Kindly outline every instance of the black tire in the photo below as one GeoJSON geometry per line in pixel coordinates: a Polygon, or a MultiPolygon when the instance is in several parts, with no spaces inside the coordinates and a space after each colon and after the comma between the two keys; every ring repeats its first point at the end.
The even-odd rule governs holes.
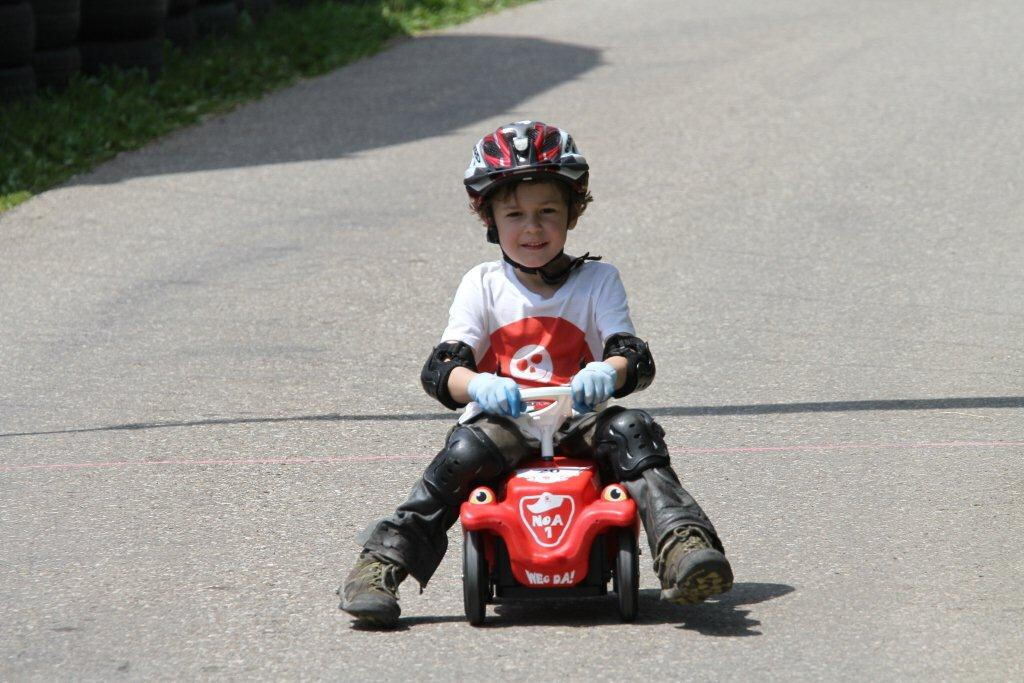
{"type": "Polygon", "coordinates": [[[141,40],[152,37],[161,27],[167,15],[168,0],[82,0],[81,11],[81,36],[86,40],[92,42],[141,40]]]}
{"type": "Polygon", "coordinates": [[[36,40],[36,30],[32,6],[27,2],[22,1],[18,4],[0,6],[0,67],[11,66],[23,66],[30,63],[36,40]]]}
{"type": "Polygon", "coordinates": [[[484,623],[486,615],[486,604],[490,593],[489,574],[484,551],[484,541],[482,533],[477,531],[467,531],[464,536],[463,553],[463,582],[465,614],[470,624],[474,626],[478,626],[484,623]]]}
{"type": "Polygon", "coordinates": [[[194,12],[189,12],[183,14],[168,17],[164,25],[164,31],[166,39],[176,46],[186,49],[194,45],[198,38],[198,33],[196,25],[194,12]]]}
{"type": "Polygon", "coordinates": [[[70,46],[76,42],[79,33],[81,21],[81,0],[31,0],[36,24],[36,50],[47,50],[70,46]]]}
{"type": "Polygon", "coordinates": [[[639,553],[636,535],[632,527],[621,528],[617,533],[618,549],[616,556],[615,581],[620,618],[624,622],[631,622],[635,620],[638,612],[639,594],[639,553]]]}
{"type": "Polygon", "coordinates": [[[10,68],[0,67],[0,105],[5,105],[11,102],[29,97],[36,93],[37,88],[34,70],[29,64],[10,68]]]}
{"type": "Polygon", "coordinates": [[[194,10],[198,3],[198,0],[169,0],[168,11],[168,16],[174,16],[184,14],[194,10]]]}
{"type": "Polygon", "coordinates": [[[38,88],[45,88],[62,89],[66,88],[71,78],[81,70],[81,58],[80,51],[77,45],[49,50],[37,51],[33,56],[33,62],[38,88]]]}
{"type": "Polygon", "coordinates": [[[245,9],[254,20],[260,20],[268,14],[273,8],[275,3],[274,0],[245,0],[245,9]]]}
{"type": "Polygon", "coordinates": [[[163,35],[159,34],[155,37],[142,40],[128,41],[85,42],[80,44],[83,72],[89,74],[97,74],[104,66],[125,69],[144,69],[152,80],[156,79],[163,70],[163,35]]]}
{"type": "Polygon", "coordinates": [[[237,8],[232,0],[213,4],[200,3],[195,10],[195,19],[198,35],[201,37],[223,35],[233,32],[237,28],[240,16],[237,8]]]}

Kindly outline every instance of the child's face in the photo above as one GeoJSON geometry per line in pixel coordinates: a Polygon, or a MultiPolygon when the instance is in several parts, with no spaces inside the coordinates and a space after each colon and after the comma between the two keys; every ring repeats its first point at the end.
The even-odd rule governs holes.
{"type": "Polygon", "coordinates": [[[549,182],[525,182],[519,184],[512,193],[497,197],[492,202],[492,211],[497,228],[500,245],[509,257],[523,266],[534,268],[541,267],[556,257],[565,245],[568,230],[575,226],[575,219],[570,221],[568,202],[560,188],[549,182]]]}

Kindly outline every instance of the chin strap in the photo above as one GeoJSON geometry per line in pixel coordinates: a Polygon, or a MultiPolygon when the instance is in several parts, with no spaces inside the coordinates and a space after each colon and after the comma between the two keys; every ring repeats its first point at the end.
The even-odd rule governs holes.
{"type": "Polygon", "coordinates": [[[594,261],[602,260],[602,256],[590,256],[589,252],[579,257],[573,258],[565,254],[563,250],[548,262],[539,268],[526,267],[514,261],[502,250],[504,260],[516,269],[528,274],[539,274],[544,282],[549,285],[559,285],[565,282],[573,271],[589,260],[594,261]],[[552,265],[559,261],[559,265],[552,265]]]}

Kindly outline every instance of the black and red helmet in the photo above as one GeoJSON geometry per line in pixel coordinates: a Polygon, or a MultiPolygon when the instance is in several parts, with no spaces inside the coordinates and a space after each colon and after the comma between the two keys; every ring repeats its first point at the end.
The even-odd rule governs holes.
{"type": "Polygon", "coordinates": [[[510,181],[527,176],[538,178],[541,173],[550,174],[552,178],[566,183],[577,196],[586,197],[588,192],[589,166],[585,158],[580,154],[572,137],[564,130],[536,121],[521,121],[508,124],[485,136],[475,145],[470,163],[466,171],[464,182],[474,208],[479,211],[485,200],[494,190],[510,181]]]}

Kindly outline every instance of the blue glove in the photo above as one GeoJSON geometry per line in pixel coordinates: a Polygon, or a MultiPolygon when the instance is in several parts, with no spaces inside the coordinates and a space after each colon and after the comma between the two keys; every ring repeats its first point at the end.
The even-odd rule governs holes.
{"type": "Polygon", "coordinates": [[[615,369],[609,364],[604,362],[590,362],[571,379],[572,396],[575,410],[580,413],[592,412],[595,406],[609,399],[614,392],[614,387],[617,376],[615,369]]]}
{"type": "Polygon", "coordinates": [[[490,373],[480,373],[469,384],[467,390],[471,398],[479,404],[486,413],[516,418],[526,409],[518,385],[510,378],[497,376],[490,373]]]}

